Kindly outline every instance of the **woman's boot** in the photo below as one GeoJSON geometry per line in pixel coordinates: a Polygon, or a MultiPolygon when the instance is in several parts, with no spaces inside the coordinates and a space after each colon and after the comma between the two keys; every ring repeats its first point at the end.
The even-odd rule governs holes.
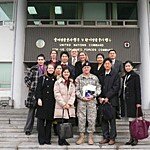
{"type": "Polygon", "coordinates": [[[137,139],[133,139],[133,141],[131,145],[134,146],[136,146],[138,144],[138,140],[137,139]]]}
{"type": "Polygon", "coordinates": [[[129,120],[129,126],[130,136],[130,140],[125,143],[125,145],[131,145],[134,141],[134,139],[132,137],[130,128],[131,122],[129,120]]]}

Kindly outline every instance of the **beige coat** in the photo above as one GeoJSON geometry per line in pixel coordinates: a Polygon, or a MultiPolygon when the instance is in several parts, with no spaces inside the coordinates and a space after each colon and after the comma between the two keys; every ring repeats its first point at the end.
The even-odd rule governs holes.
{"type": "MultiPolygon", "coordinates": [[[[69,113],[70,117],[75,117],[75,109],[74,105],[75,97],[75,86],[72,80],[71,81],[68,89],[66,83],[65,85],[65,81],[62,77],[56,81],[54,87],[54,94],[56,101],[55,109],[54,114],[54,118],[62,118],[63,107],[65,104],[69,104],[72,106],[69,109],[69,113]]],[[[68,112],[65,108],[64,113],[64,117],[65,119],[69,119],[68,112]]]]}

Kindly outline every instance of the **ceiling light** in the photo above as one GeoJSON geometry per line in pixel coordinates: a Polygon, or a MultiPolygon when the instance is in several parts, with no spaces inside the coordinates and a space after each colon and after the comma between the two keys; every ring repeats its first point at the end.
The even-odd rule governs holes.
{"type": "Polygon", "coordinates": [[[55,14],[62,14],[62,7],[60,6],[55,6],[55,14]]]}
{"type": "Polygon", "coordinates": [[[37,12],[34,6],[29,6],[28,9],[29,14],[37,14],[37,12]]]}
{"type": "Polygon", "coordinates": [[[63,21],[57,21],[57,24],[60,25],[65,25],[65,22],[63,21]]]}
{"type": "Polygon", "coordinates": [[[42,25],[41,21],[34,21],[34,24],[37,25],[42,25]]]}

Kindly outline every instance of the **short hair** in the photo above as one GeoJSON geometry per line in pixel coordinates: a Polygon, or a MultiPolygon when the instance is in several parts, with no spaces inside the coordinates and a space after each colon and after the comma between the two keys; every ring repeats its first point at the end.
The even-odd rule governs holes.
{"type": "Polygon", "coordinates": [[[54,49],[50,51],[50,56],[52,52],[55,51],[56,53],[56,55],[58,55],[58,51],[54,49]]]}
{"type": "Polygon", "coordinates": [[[96,60],[98,56],[101,55],[103,58],[104,60],[104,54],[100,53],[99,52],[96,56],[96,60]]]}
{"type": "Polygon", "coordinates": [[[62,51],[60,55],[60,59],[64,53],[65,54],[68,56],[69,59],[69,53],[66,51],[62,51]]]}
{"type": "Polygon", "coordinates": [[[109,61],[112,65],[112,60],[109,58],[105,58],[103,62],[104,65],[106,61],[109,61]]]}
{"type": "Polygon", "coordinates": [[[131,64],[132,67],[134,67],[134,65],[132,61],[129,60],[125,61],[124,66],[124,68],[127,63],[131,64]]]}
{"type": "Polygon", "coordinates": [[[108,52],[108,54],[113,51],[113,52],[117,53],[115,49],[110,49],[108,52]]]}
{"type": "Polygon", "coordinates": [[[39,54],[37,57],[38,60],[38,57],[43,57],[45,60],[45,58],[44,54],[39,54]]]}

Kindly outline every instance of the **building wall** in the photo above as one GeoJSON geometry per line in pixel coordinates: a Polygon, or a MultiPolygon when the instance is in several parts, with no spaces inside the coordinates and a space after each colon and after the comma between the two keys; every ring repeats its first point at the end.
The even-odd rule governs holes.
{"type": "Polygon", "coordinates": [[[9,29],[9,28],[8,26],[4,27],[6,26],[0,26],[0,62],[12,62],[13,58],[13,54],[14,40],[14,31],[9,29]]]}
{"type": "Polygon", "coordinates": [[[14,39],[14,31],[9,28],[9,26],[0,26],[0,65],[1,69],[0,76],[0,97],[11,97],[11,84],[12,68],[13,55],[14,39]]]}
{"type": "Polygon", "coordinates": [[[140,56],[139,34],[139,28],[62,28],[56,28],[50,27],[44,28],[40,27],[36,28],[29,27],[25,29],[27,30],[26,31],[25,50],[24,61],[27,62],[35,61],[35,57],[41,53],[43,53],[46,57],[46,59],[48,59],[50,50],[54,49],[54,48],[58,50],[58,52],[66,50],[69,51],[73,48],[75,48],[83,50],[87,52],[89,56],[90,61],[95,61],[95,57],[97,53],[101,52],[107,57],[109,49],[115,49],[117,52],[117,58],[122,61],[124,62],[128,59],[132,60],[134,62],[141,63],[140,56]],[[41,48],[36,47],[36,42],[40,39],[41,39],[45,41],[45,45],[41,48]],[[125,47],[124,43],[129,41],[129,47],[125,47]]]}

